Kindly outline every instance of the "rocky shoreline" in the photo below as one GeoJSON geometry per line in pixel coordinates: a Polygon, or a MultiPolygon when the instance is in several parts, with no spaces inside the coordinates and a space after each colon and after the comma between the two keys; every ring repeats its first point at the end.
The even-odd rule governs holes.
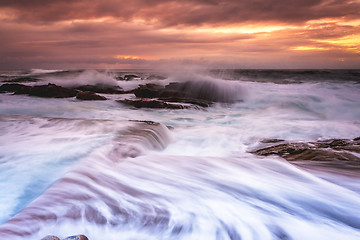
{"type": "Polygon", "coordinates": [[[172,82],[165,86],[154,84],[150,84],[140,85],[136,88],[129,91],[125,91],[117,86],[91,85],[84,85],[70,88],[56,85],[51,83],[44,85],[29,86],[27,85],[16,83],[6,83],[0,86],[0,93],[6,93],[11,92],[17,95],[21,94],[31,96],[47,98],[70,98],[75,97],[80,100],[107,100],[107,98],[99,94],[127,94],[131,93],[135,95],[135,98],[133,98],[117,101],[120,103],[138,108],[183,109],[198,109],[198,110],[209,107],[216,102],[227,103],[233,103],[222,95],[214,92],[215,87],[211,86],[198,88],[193,86],[191,82],[176,83],[172,82]]]}

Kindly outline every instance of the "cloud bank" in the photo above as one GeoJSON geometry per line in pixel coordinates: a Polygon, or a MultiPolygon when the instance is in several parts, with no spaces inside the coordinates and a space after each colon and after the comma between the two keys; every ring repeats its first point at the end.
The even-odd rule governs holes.
{"type": "Polygon", "coordinates": [[[348,0],[295,0],[291,1],[279,0],[275,1],[261,0],[185,0],[181,1],[145,0],[124,1],[120,0],[94,0],[90,1],[80,0],[35,0],[31,1],[19,0],[1,0],[0,5],[0,65],[1,69],[12,68],[71,68],[138,68],[150,67],[159,62],[181,60],[204,62],[218,68],[221,61],[225,67],[230,66],[246,68],[307,68],[311,67],[340,68],[353,68],[360,65],[360,15],[360,2],[348,0]]]}

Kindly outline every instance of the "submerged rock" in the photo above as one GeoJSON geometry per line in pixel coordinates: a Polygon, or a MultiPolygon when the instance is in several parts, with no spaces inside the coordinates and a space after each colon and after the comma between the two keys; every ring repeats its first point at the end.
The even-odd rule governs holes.
{"type": "Polygon", "coordinates": [[[87,91],[81,91],[76,94],[76,98],[82,100],[108,100],[103,96],[99,95],[93,92],[87,91]]]}

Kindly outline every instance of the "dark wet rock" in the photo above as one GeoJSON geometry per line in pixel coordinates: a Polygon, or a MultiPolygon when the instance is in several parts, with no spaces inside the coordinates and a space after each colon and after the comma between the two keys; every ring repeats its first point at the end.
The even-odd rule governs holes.
{"type": "Polygon", "coordinates": [[[165,86],[165,87],[160,85],[149,83],[151,84],[141,85],[136,89],[134,91],[135,95],[140,98],[157,98],[164,97],[162,98],[179,97],[185,97],[186,94],[178,87],[174,87],[181,83],[171,83],[165,86]]]}
{"type": "Polygon", "coordinates": [[[128,81],[132,80],[136,78],[141,78],[139,76],[132,74],[128,74],[124,76],[124,80],[127,81],[128,81]]]}
{"type": "Polygon", "coordinates": [[[308,161],[324,163],[329,166],[333,166],[341,168],[356,169],[360,169],[360,159],[356,153],[360,153],[360,140],[354,139],[355,140],[345,139],[331,139],[327,140],[323,140],[314,142],[287,142],[270,146],[263,146],[250,152],[262,156],[277,155],[289,161],[308,161]]]}
{"type": "Polygon", "coordinates": [[[76,94],[76,98],[82,100],[108,100],[103,96],[99,95],[93,92],[87,91],[81,91],[76,94]]]}
{"type": "MultiPolygon", "coordinates": [[[[209,82],[204,82],[188,81],[186,82],[174,82],[164,86],[153,84],[140,85],[137,89],[134,90],[135,95],[140,98],[156,98],[169,99],[173,98],[180,99],[193,99],[205,101],[209,103],[217,102],[224,103],[233,103],[236,99],[232,96],[233,92],[229,93],[218,87],[215,83],[209,82]]],[[[185,102],[184,100],[179,102],[185,102]]]]}
{"type": "Polygon", "coordinates": [[[128,120],[132,122],[137,122],[144,123],[148,125],[160,125],[160,123],[146,120],[128,120]]]}
{"type": "Polygon", "coordinates": [[[197,99],[183,98],[179,98],[173,97],[171,98],[160,98],[158,99],[164,101],[168,102],[185,103],[186,103],[199,106],[202,107],[210,107],[212,104],[213,103],[205,100],[197,99]]]}
{"type": "Polygon", "coordinates": [[[118,80],[123,80],[125,79],[121,76],[114,77],[118,80]]]}
{"type": "Polygon", "coordinates": [[[236,101],[240,101],[238,98],[236,89],[228,89],[221,86],[218,83],[210,81],[187,81],[185,82],[173,82],[165,86],[151,83],[140,86],[134,90],[134,93],[137,98],[141,98],[141,100],[127,100],[124,102],[139,108],[143,107],[160,108],[172,108],[176,109],[193,108],[203,108],[211,106],[216,102],[223,103],[233,103],[236,101]],[[147,101],[143,99],[153,99],[147,101]]]}
{"type": "Polygon", "coordinates": [[[78,99],[87,100],[106,100],[106,98],[102,96],[95,94],[96,93],[116,94],[125,93],[120,87],[114,86],[86,85],[78,87],[74,89],[67,88],[59,86],[52,84],[37,86],[27,86],[22,84],[12,83],[13,84],[7,83],[9,84],[4,84],[0,86],[0,92],[13,92],[16,94],[27,94],[31,96],[34,96],[50,98],[64,98],[77,96],[78,99]]]}
{"type": "Polygon", "coordinates": [[[284,144],[280,144],[273,146],[258,149],[258,150],[251,152],[260,155],[265,156],[274,155],[278,155],[285,158],[289,160],[287,157],[294,155],[299,154],[305,151],[311,147],[307,144],[305,143],[286,143],[284,144]]]}
{"type": "Polygon", "coordinates": [[[275,139],[264,139],[259,142],[264,143],[275,143],[281,142],[285,141],[281,139],[277,139],[273,138],[275,139]]]}
{"type": "Polygon", "coordinates": [[[47,84],[49,85],[35,86],[30,88],[29,96],[35,96],[49,98],[62,98],[75,97],[77,92],[76,90],[70,89],[55,85],[56,84],[47,84]]]}
{"type": "Polygon", "coordinates": [[[15,94],[29,94],[32,87],[30,86],[24,86],[20,88],[13,93],[15,94]]]}
{"type": "Polygon", "coordinates": [[[125,92],[119,87],[117,86],[92,85],[84,85],[82,86],[76,87],[75,89],[82,91],[89,91],[98,93],[113,94],[121,94],[125,92]]]}
{"type": "Polygon", "coordinates": [[[22,84],[14,83],[7,83],[0,86],[0,92],[14,92],[18,91],[23,88],[27,88],[27,89],[31,87],[22,84]]]}
{"type": "Polygon", "coordinates": [[[210,107],[213,103],[212,101],[202,98],[201,96],[193,97],[186,92],[185,93],[185,88],[182,84],[178,83],[171,83],[165,87],[160,85],[149,83],[151,84],[141,85],[136,89],[134,91],[135,96],[139,98],[157,98],[163,102],[182,103],[186,103],[203,107],[210,107]]]}
{"type": "Polygon", "coordinates": [[[42,240],[61,240],[61,239],[55,236],[51,235],[47,236],[41,239],[42,240]]]}
{"type": "Polygon", "coordinates": [[[179,82],[171,83],[165,86],[164,90],[161,92],[160,97],[164,98],[175,97],[179,98],[198,99],[213,102],[229,103],[233,103],[235,99],[233,99],[232,93],[226,92],[217,85],[216,83],[208,81],[187,81],[185,82],[179,82]]]}
{"type": "Polygon", "coordinates": [[[284,158],[290,161],[307,160],[316,161],[321,162],[319,161],[330,162],[335,162],[339,161],[344,162],[350,162],[355,164],[360,165],[360,158],[350,153],[346,152],[338,152],[326,149],[307,149],[297,154],[290,154],[284,158]]]}
{"type": "Polygon", "coordinates": [[[31,96],[34,96],[48,98],[62,98],[75,97],[77,92],[76,90],[70,89],[55,85],[56,84],[50,84],[46,85],[36,86],[31,87],[25,86],[16,91],[15,90],[15,94],[27,94],[31,96]]]}
{"type": "Polygon", "coordinates": [[[9,80],[5,81],[11,83],[26,82],[35,82],[39,81],[39,79],[31,77],[19,77],[9,80]]]}
{"type": "Polygon", "coordinates": [[[360,139],[358,138],[356,138],[352,140],[346,139],[334,139],[318,141],[317,142],[313,142],[311,143],[315,145],[319,148],[330,148],[339,151],[348,151],[353,152],[360,153],[360,139]]]}
{"type": "Polygon", "coordinates": [[[164,87],[160,85],[149,83],[151,84],[141,85],[136,89],[134,91],[135,96],[139,98],[156,98],[160,97],[162,90],[163,92],[164,87]]]}
{"type": "Polygon", "coordinates": [[[162,80],[166,79],[166,77],[159,75],[153,74],[149,76],[145,79],[150,80],[162,80]]]}
{"type": "Polygon", "coordinates": [[[346,146],[350,144],[352,144],[346,139],[331,139],[327,140],[321,140],[315,143],[318,147],[327,148],[334,148],[346,146]]]}
{"type": "Polygon", "coordinates": [[[338,161],[336,160],[343,161],[359,161],[360,164],[360,159],[351,153],[334,151],[333,149],[322,148],[318,148],[312,144],[304,143],[285,143],[287,144],[282,144],[264,148],[257,150],[253,153],[264,156],[274,155],[278,155],[284,158],[289,161],[303,160],[320,161],[338,161]]]}
{"type": "Polygon", "coordinates": [[[189,106],[185,106],[181,104],[169,103],[163,101],[157,100],[152,100],[140,99],[132,100],[126,99],[128,100],[119,100],[118,102],[128,105],[138,108],[149,108],[168,109],[183,109],[192,108],[189,106]]]}

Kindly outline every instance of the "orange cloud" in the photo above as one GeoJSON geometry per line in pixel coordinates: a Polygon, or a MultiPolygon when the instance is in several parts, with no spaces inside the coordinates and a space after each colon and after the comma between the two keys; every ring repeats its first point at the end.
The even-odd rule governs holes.
{"type": "Polygon", "coordinates": [[[20,0],[16,1],[6,0],[0,2],[0,36],[0,68],[43,68],[114,67],[147,67],[159,61],[182,59],[205,62],[218,67],[222,65],[249,68],[275,68],[342,67],[352,68],[360,65],[359,46],[360,19],[359,15],[360,3],[355,1],[305,0],[294,0],[290,5],[286,0],[274,1],[202,0],[166,1],[154,0],[110,1],[58,0],[50,1],[40,0],[30,1],[20,0]]]}

